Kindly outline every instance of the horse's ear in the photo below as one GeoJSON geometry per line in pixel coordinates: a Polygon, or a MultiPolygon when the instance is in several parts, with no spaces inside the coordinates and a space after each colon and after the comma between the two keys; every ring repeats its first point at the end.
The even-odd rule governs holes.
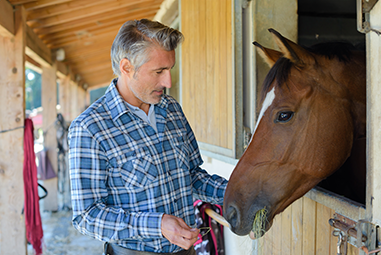
{"type": "Polygon", "coordinates": [[[288,59],[292,62],[297,65],[302,65],[312,63],[314,59],[312,55],[305,49],[297,44],[282,36],[280,33],[273,29],[269,29],[269,32],[272,34],[276,44],[277,44],[283,54],[283,58],[284,57],[288,59]]]}
{"type": "Polygon", "coordinates": [[[256,41],[252,43],[257,47],[259,55],[260,55],[269,66],[271,68],[280,57],[282,57],[283,54],[281,52],[274,50],[266,48],[261,45],[257,42],[256,41]]]}

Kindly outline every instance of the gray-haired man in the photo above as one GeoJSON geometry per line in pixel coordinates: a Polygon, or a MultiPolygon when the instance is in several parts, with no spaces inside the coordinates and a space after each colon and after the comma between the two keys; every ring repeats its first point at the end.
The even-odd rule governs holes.
{"type": "Polygon", "coordinates": [[[113,71],[119,77],[112,81],[104,96],[95,102],[84,112],[72,122],[69,135],[70,147],[69,153],[73,211],[73,225],[80,232],[105,242],[105,254],[195,254],[193,246],[200,232],[195,226],[193,199],[200,199],[207,202],[222,205],[227,182],[224,178],[209,174],[199,167],[202,161],[194,134],[178,103],[171,97],[164,94],[164,89],[171,87],[171,69],[175,64],[175,49],[183,39],[183,35],[178,31],[160,23],[144,19],[125,22],[119,31],[112,46],[111,55],[113,71]]]}

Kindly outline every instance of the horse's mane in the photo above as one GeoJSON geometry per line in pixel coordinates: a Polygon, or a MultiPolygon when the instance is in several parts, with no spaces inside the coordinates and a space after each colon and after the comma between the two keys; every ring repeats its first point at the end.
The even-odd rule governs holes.
{"type": "MultiPolygon", "coordinates": [[[[324,56],[330,59],[337,58],[341,62],[346,63],[350,61],[354,51],[359,50],[363,50],[361,45],[355,46],[347,42],[324,42],[308,47],[303,47],[310,52],[319,55],[324,56]]],[[[261,95],[261,101],[263,101],[270,87],[275,79],[278,87],[279,86],[287,81],[291,68],[294,64],[288,59],[281,57],[277,61],[271,69],[264,80],[261,95]]]]}

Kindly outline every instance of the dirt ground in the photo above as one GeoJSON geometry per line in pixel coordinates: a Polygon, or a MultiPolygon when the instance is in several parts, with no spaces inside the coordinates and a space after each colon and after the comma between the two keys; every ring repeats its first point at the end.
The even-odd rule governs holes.
{"type": "MultiPolygon", "coordinates": [[[[99,241],[83,235],[76,230],[74,228],[71,223],[71,211],[60,211],[58,212],[42,212],[41,215],[43,226],[43,230],[44,234],[43,255],[84,255],[82,254],[91,255],[101,255],[103,250],[103,243],[99,241]]],[[[31,245],[28,243],[28,255],[35,255],[34,251],[31,245]]]]}

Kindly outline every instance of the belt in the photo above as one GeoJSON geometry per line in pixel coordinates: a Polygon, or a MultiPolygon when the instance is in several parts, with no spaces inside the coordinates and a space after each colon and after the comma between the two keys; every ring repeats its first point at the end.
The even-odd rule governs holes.
{"type": "Polygon", "coordinates": [[[104,248],[104,255],[196,255],[196,253],[193,246],[188,250],[184,250],[174,253],[158,253],[141,251],[133,250],[125,248],[115,244],[109,243],[105,243],[104,248]]]}

